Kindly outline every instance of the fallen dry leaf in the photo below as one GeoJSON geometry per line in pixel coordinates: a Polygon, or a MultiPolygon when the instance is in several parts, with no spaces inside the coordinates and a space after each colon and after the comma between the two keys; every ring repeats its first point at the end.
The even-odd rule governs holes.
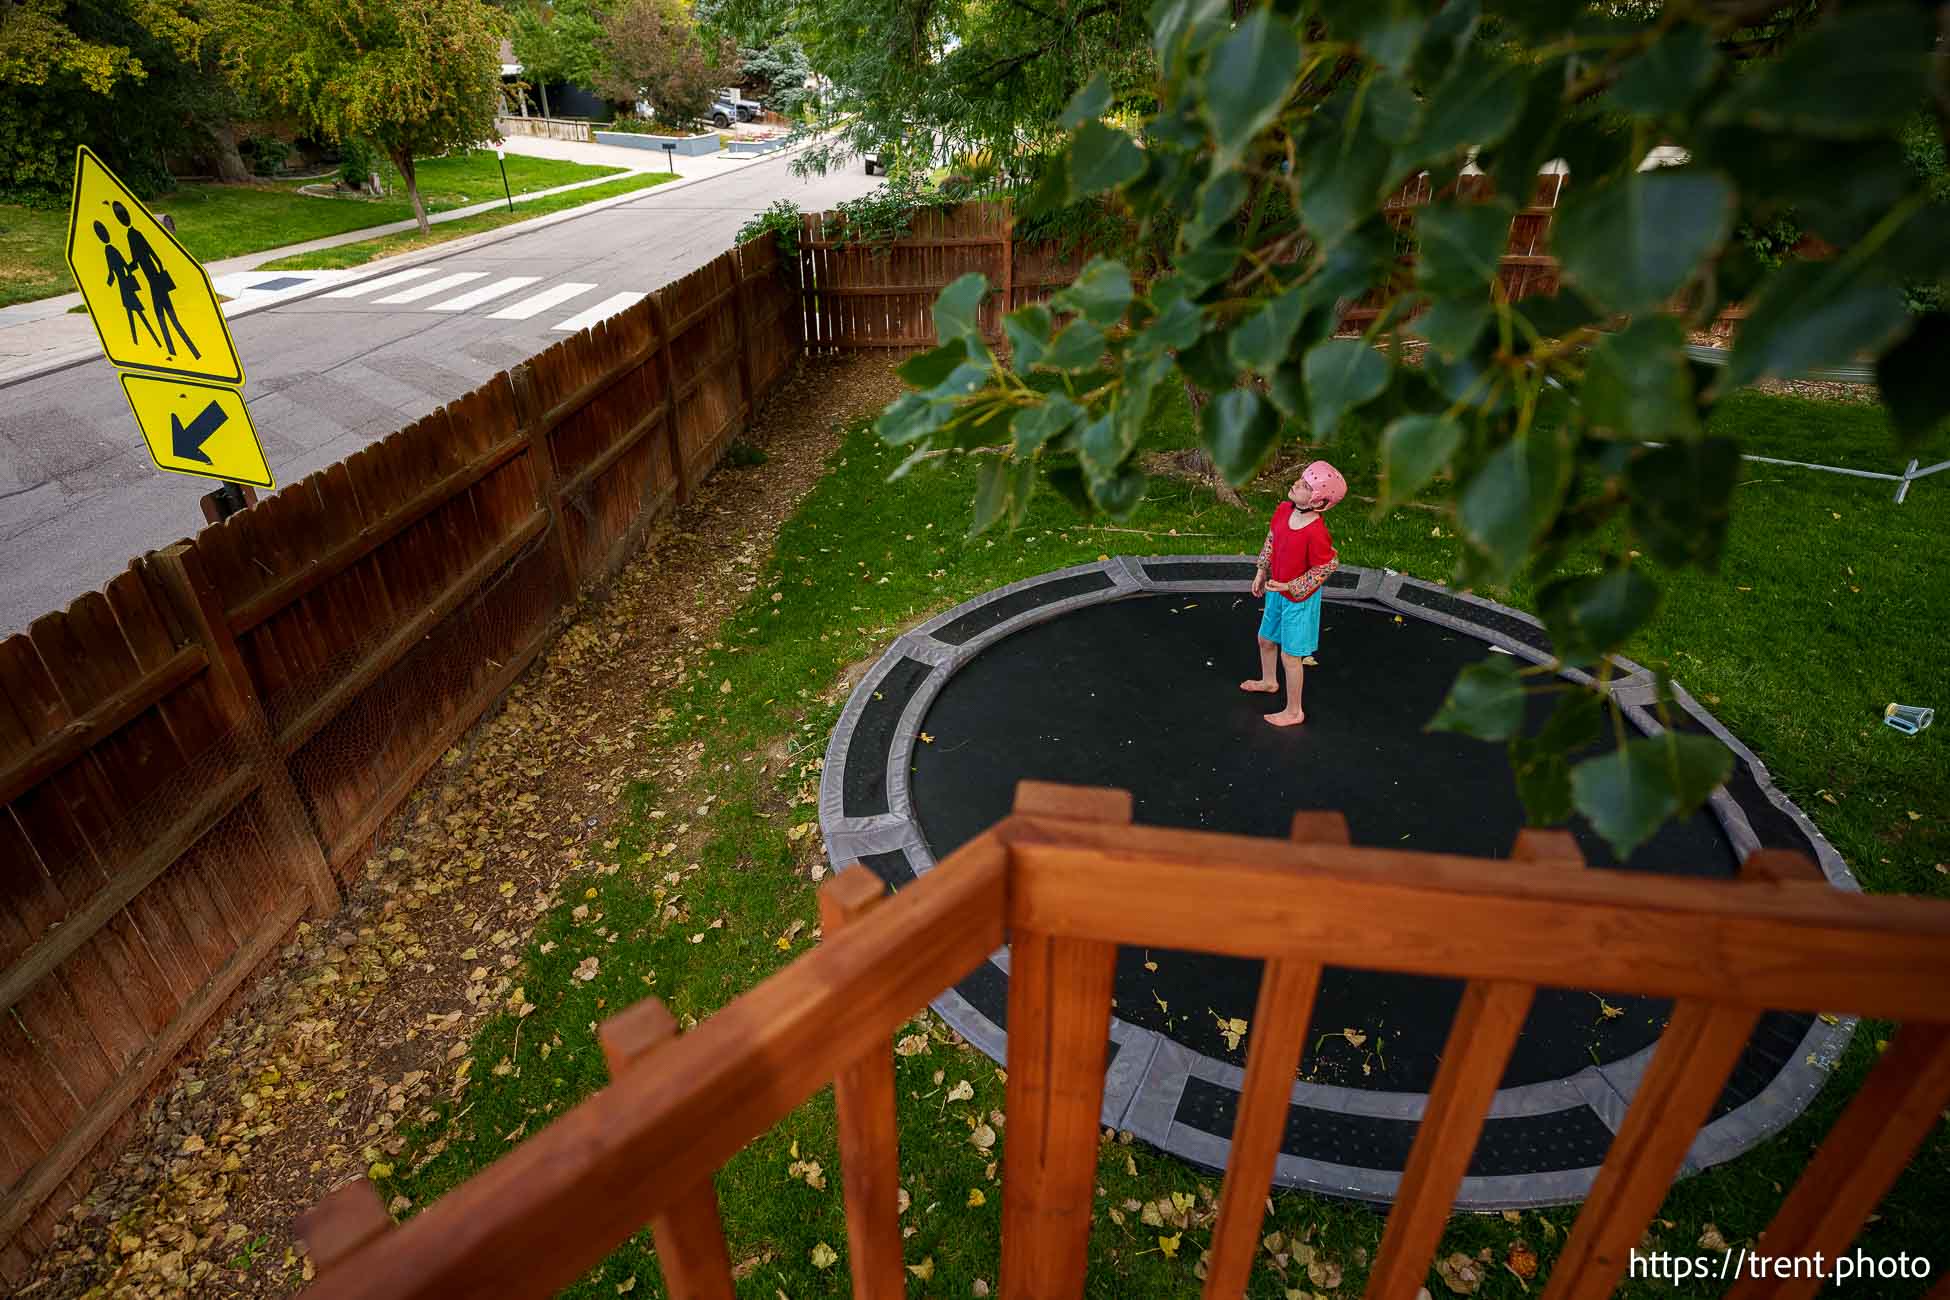
{"type": "Polygon", "coordinates": [[[836,1253],[828,1244],[822,1241],[817,1243],[810,1253],[810,1259],[815,1268],[822,1270],[829,1268],[839,1259],[836,1253]]]}
{"type": "Polygon", "coordinates": [[[1436,1263],[1436,1271],[1447,1289],[1453,1293],[1465,1295],[1476,1293],[1483,1285],[1484,1273],[1479,1260],[1461,1252],[1456,1252],[1436,1263]]]}

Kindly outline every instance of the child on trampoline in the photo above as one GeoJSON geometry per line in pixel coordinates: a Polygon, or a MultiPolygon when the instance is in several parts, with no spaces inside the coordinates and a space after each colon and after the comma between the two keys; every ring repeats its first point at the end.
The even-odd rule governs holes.
{"type": "Polygon", "coordinates": [[[1264,717],[1271,725],[1288,726],[1305,722],[1302,699],[1305,657],[1317,650],[1320,626],[1320,589],[1339,566],[1332,539],[1321,515],[1346,496],[1344,476],[1323,460],[1307,465],[1273,516],[1266,541],[1260,553],[1251,593],[1267,601],[1258,634],[1261,676],[1241,682],[1242,691],[1275,694],[1280,690],[1275,665],[1283,659],[1288,683],[1286,708],[1264,717]]]}

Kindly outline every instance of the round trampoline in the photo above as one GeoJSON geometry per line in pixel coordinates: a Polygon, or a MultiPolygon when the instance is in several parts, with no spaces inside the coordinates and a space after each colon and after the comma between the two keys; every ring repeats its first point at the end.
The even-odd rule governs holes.
{"type": "MultiPolygon", "coordinates": [[[[856,688],[828,746],[820,818],[832,861],[864,861],[897,891],[1009,812],[1019,779],[1127,788],[1139,823],[1282,837],[1296,809],[1341,811],[1355,844],[1506,857],[1524,817],[1500,748],[1425,730],[1459,668],[1492,653],[1548,662],[1548,639],[1534,619],[1505,607],[1391,573],[1343,568],[1328,585],[1318,666],[1308,668],[1306,725],[1275,729],[1260,720],[1277,702],[1236,688],[1255,668],[1251,560],[1221,556],[1112,560],[1032,578],[958,606],[899,638],[856,688]]],[[[1458,981],[1335,968],[1323,980],[1294,1090],[1276,1182],[1380,1202],[1393,1198],[1462,989],[1458,981]]],[[[1669,1013],[1667,1002],[1603,990],[1541,989],[1509,1063],[1460,1194],[1464,1208],[1495,1209],[1572,1202],[1587,1193],[1669,1013]]],[[[1208,1168],[1224,1167],[1250,1037],[1232,1031],[1254,1014],[1260,963],[1191,952],[1127,949],[1119,953],[1103,1122],[1208,1168]]],[[[1737,755],[1735,776],[1698,815],[1666,828],[1622,862],[1581,822],[1570,827],[1593,869],[1731,876],[1744,854],[1762,846],[1809,852],[1836,888],[1857,888],[1837,853],[1771,782],[1759,761],[1681,690],[1675,724],[1719,736],[1737,755]]],[[[1853,1027],[1806,1013],[1766,1015],[1688,1157],[1687,1173],[1731,1158],[1787,1124],[1817,1092],[1853,1027]]],[[[934,1004],[946,1021],[1000,1063],[1005,1055],[1008,954],[1002,951],[934,1004]]],[[[1654,733],[1651,673],[1619,659],[1612,687],[1634,727],[1654,733]]]]}

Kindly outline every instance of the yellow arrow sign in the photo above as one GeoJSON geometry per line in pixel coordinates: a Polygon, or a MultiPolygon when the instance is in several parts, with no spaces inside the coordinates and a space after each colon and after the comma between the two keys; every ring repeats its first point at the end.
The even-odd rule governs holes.
{"type": "Polygon", "coordinates": [[[241,386],[244,371],[208,276],[200,264],[86,146],[79,147],[66,256],[108,359],[117,366],[241,386]]]}
{"type": "Polygon", "coordinates": [[[233,388],[122,371],[121,382],[156,466],[164,470],[250,484],[268,489],[275,486],[240,392],[233,388]]]}

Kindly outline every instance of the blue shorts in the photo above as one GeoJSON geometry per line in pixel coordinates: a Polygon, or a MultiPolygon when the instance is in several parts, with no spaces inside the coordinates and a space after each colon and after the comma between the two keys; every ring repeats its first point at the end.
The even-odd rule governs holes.
{"type": "Polygon", "coordinates": [[[1265,598],[1265,609],[1258,633],[1260,638],[1277,643],[1284,654],[1299,657],[1313,654],[1318,646],[1321,621],[1322,594],[1318,590],[1304,600],[1296,601],[1280,593],[1269,591],[1265,598]]]}

